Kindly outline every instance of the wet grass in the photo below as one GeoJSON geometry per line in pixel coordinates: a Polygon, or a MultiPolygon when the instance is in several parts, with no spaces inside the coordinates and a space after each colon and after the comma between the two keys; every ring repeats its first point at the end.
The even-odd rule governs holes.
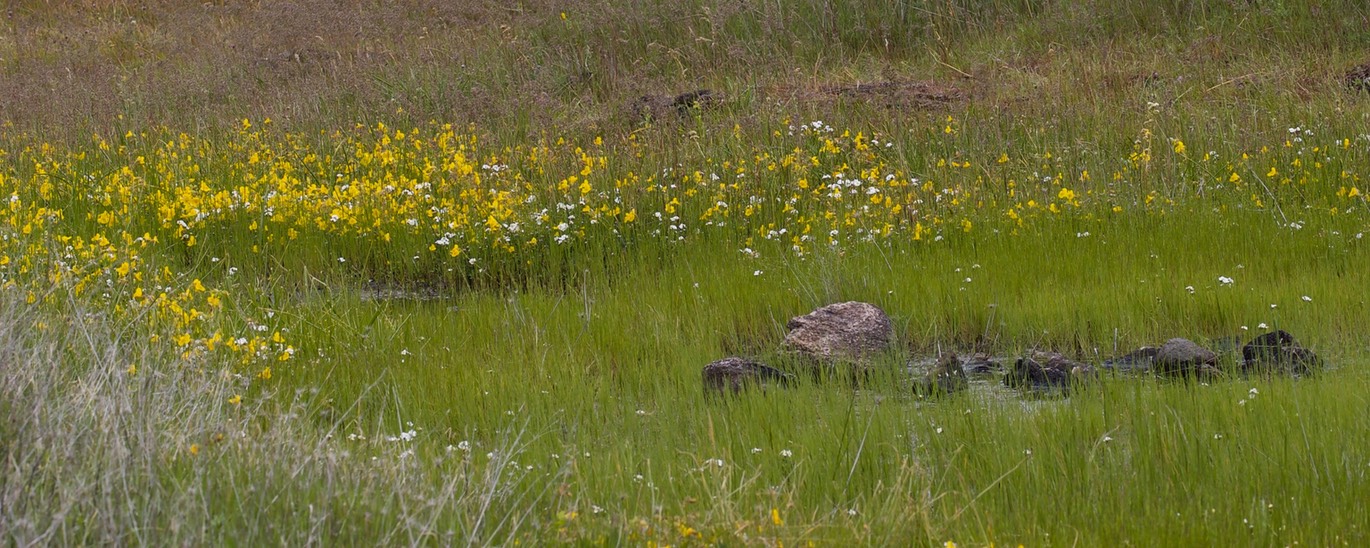
{"type": "Polygon", "coordinates": [[[1202,215],[1174,215],[1145,231],[1126,230],[1123,245],[1110,244],[1110,231],[1078,239],[1074,233],[978,242],[976,249],[854,250],[841,257],[767,263],[745,258],[671,261],[576,293],[473,294],[437,301],[368,301],[332,294],[303,298],[301,339],[334,342],[315,367],[288,370],[287,385],[323,386],[334,402],[362,402],[358,408],[327,416],[361,432],[405,432],[410,421],[424,427],[419,447],[470,444],[475,455],[504,441],[510,423],[537,433],[519,461],[547,471],[573,461],[556,508],[576,515],[575,536],[681,535],[665,527],[678,521],[714,540],[812,539],[822,542],[957,542],[1009,544],[1106,543],[1143,539],[1161,543],[1222,543],[1239,537],[1255,543],[1356,543],[1366,525],[1353,515],[1325,528],[1318,509],[1352,503],[1369,488],[1370,456],[1344,441],[1364,433],[1365,339],[1348,318],[1363,317],[1365,304],[1350,293],[1359,280],[1321,277],[1333,267],[1318,262],[1326,243],[1288,228],[1258,236],[1268,220],[1258,217],[1249,231],[1218,228],[1202,215]],[[1013,392],[993,379],[976,383],[970,392],[930,401],[913,397],[902,369],[904,359],[946,349],[988,348],[1009,356],[1029,346],[1055,348],[1096,364],[1115,353],[1178,335],[1200,340],[1253,336],[1261,323],[1291,330],[1329,359],[1332,369],[1303,380],[1232,377],[1203,384],[1108,376],[1063,398],[1013,392]],[[698,375],[703,364],[737,351],[787,368],[778,348],[787,318],[847,298],[877,303],[892,315],[902,350],[859,387],[839,380],[749,394],[721,403],[706,397],[698,375]],[[1216,278],[1237,271],[1242,281],[1228,287],[1216,278]],[[772,507],[788,526],[774,526],[772,507]]]}

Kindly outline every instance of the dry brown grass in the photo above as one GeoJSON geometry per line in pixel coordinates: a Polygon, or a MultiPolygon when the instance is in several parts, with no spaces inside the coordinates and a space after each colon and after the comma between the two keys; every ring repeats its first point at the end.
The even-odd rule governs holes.
{"type": "Polygon", "coordinates": [[[0,36],[0,96],[0,119],[43,135],[85,137],[91,130],[158,124],[194,129],[222,126],[243,118],[272,118],[288,127],[330,127],[370,119],[474,121],[534,133],[550,123],[568,129],[620,130],[632,128],[631,103],[643,95],[670,95],[706,86],[759,105],[811,108],[840,107],[856,96],[869,96],[889,106],[928,106],[924,96],[891,89],[835,93],[823,91],[897,79],[929,81],[923,70],[910,71],[891,39],[889,24],[872,17],[853,28],[835,26],[831,5],[817,13],[826,23],[804,28],[808,14],[794,7],[751,3],[632,5],[609,2],[481,2],[321,0],[187,3],[161,0],[52,2],[29,0],[9,7],[0,36]],[[799,37],[834,40],[834,48],[799,37]],[[757,21],[755,28],[729,26],[739,21],[757,21]]]}
{"type": "Polygon", "coordinates": [[[0,122],[55,140],[157,124],[196,132],[225,127],[242,118],[271,118],[287,128],[306,131],[381,120],[404,124],[436,120],[471,123],[514,136],[537,136],[554,126],[561,134],[628,132],[638,128],[634,100],[707,88],[720,92],[726,127],[768,114],[877,120],[934,118],[948,108],[976,107],[1031,116],[1111,115],[1120,97],[1140,105],[1148,101],[1241,101],[1262,93],[1303,101],[1339,86],[1347,68],[1363,61],[1370,11],[1363,7],[1288,14],[1272,2],[1244,8],[1231,28],[1192,28],[1185,19],[1229,5],[1219,0],[1169,10],[1164,2],[1147,9],[961,2],[927,2],[910,11],[872,2],[843,5],[815,0],[788,3],[738,2],[472,1],[281,0],[190,2],[163,0],[17,0],[7,4],[0,25],[0,122]]]}
{"type": "Polygon", "coordinates": [[[51,132],[52,128],[104,127],[123,114],[133,124],[213,125],[244,117],[273,117],[285,123],[312,123],[344,109],[363,117],[369,110],[409,110],[418,118],[444,118],[473,114],[485,107],[481,94],[454,93],[436,86],[428,89],[441,95],[419,100],[388,84],[386,76],[400,71],[456,74],[465,69],[472,41],[490,39],[489,24],[514,19],[518,14],[462,3],[432,1],[396,3],[307,0],[295,2],[214,2],[198,3],[163,1],[117,2],[87,0],[82,2],[22,2],[8,8],[0,41],[0,96],[0,117],[22,127],[51,132]]]}

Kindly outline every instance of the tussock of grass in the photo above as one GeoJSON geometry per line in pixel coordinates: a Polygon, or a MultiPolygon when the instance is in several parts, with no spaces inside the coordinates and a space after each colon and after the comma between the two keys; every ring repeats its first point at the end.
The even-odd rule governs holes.
{"type": "Polygon", "coordinates": [[[86,308],[74,304],[70,321],[34,329],[35,318],[7,296],[0,328],[0,400],[5,412],[0,418],[0,502],[0,529],[9,541],[21,544],[152,543],[185,544],[280,542],[303,544],[326,542],[368,543],[469,542],[473,544],[501,543],[528,529],[547,526],[529,512],[547,503],[550,489],[568,473],[562,465],[525,471],[516,464],[536,438],[527,421],[510,420],[491,432],[501,438],[486,445],[481,458],[454,446],[446,450],[408,441],[429,433],[410,424],[376,424],[374,440],[342,429],[338,423],[316,418],[319,408],[313,390],[250,392],[244,379],[225,364],[204,360],[182,363],[84,314],[86,308]]]}

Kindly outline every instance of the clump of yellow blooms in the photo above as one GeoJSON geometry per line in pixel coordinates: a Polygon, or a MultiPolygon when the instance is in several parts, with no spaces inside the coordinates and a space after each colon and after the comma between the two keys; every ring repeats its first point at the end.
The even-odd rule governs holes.
{"type": "Polygon", "coordinates": [[[153,342],[172,346],[187,359],[214,352],[228,355],[261,382],[271,378],[271,365],[290,360],[296,351],[272,323],[271,311],[236,308],[233,318],[223,314],[234,298],[226,287],[241,266],[295,260],[375,277],[490,276],[535,269],[557,256],[614,253],[640,245],[677,246],[702,238],[728,238],[742,248],[767,245],[804,257],[818,248],[899,242],[926,246],[959,238],[1010,237],[1057,218],[1086,222],[1116,214],[1162,214],[1181,203],[1220,200],[1256,209],[1293,201],[1320,211],[1364,211],[1365,198],[1354,160],[1365,153],[1350,137],[1317,144],[1310,131],[1292,127],[1289,138],[1251,153],[1199,152],[1201,139],[1171,139],[1170,154],[1153,153],[1151,128],[1145,128],[1132,150],[1112,158],[1047,150],[971,148],[962,141],[966,122],[949,117],[910,139],[839,130],[821,122],[782,126],[755,143],[726,148],[727,157],[694,157],[668,164],[631,134],[615,141],[598,137],[582,144],[561,137],[514,145],[496,144],[476,128],[435,123],[400,129],[380,123],[311,136],[276,131],[270,122],[244,121],[227,136],[197,137],[163,128],[92,138],[88,146],[61,147],[17,135],[0,135],[0,289],[19,292],[33,305],[56,304],[58,285],[146,326],[153,342]],[[900,141],[917,138],[922,148],[912,157],[900,141]]]}

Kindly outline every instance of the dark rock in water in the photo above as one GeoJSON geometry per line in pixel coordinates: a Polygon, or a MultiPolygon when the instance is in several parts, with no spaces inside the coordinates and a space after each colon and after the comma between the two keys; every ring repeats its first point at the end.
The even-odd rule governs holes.
{"type": "Polygon", "coordinates": [[[1308,374],[1322,366],[1322,360],[1311,351],[1301,346],[1291,334],[1282,330],[1277,330],[1256,337],[1242,348],[1243,371],[1297,374],[1308,374]]]}
{"type": "Polygon", "coordinates": [[[1254,338],[1242,348],[1244,362],[1250,362],[1265,359],[1278,359],[1281,349],[1288,347],[1299,347],[1298,343],[1292,335],[1283,330],[1276,330],[1258,336],[1254,338]]]}
{"type": "Polygon", "coordinates": [[[1243,345],[1244,341],[1242,337],[1238,336],[1225,336],[1214,338],[1207,341],[1209,348],[1219,355],[1221,361],[1223,356],[1239,352],[1243,345]]]}
{"type": "Polygon", "coordinates": [[[1087,379],[1093,376],[1095,370],[1090,365],[1070,360],[1055,352],[1033,351],[1026,356],[1019,358],[1010,369],[1004,379],[1005,386],[1017,388],[1029,388],[1041,390],[1054,389],[1067,389],[1073,382],[1087,379]]]}
{"type": "Polygon", "coordinates": [[[783,347],[823,364],[846,362],[859,366],[861,361],[871,356],[889,350],[892,333],[891,319],[879,308],[869,303],[851,301],[824,306],[807,315],[792,318],[786,325],[790,331],[784,340],[783,347]]]}
{"type": "Polygon", "coordinates": [[[1105,368],[1117,371],[1134,372],[1150,371],[1160,348],[1155,347],[1145,346],[1121,356],[1105,361],[1103,365],[1105,368]]]}
{"type": "Polygon", "coordinates": [[[702,374],[706,393],[726,394],[730,392],[736,394],[751,386],[763,387],[773,384],[787,387],[792,381],[792,376],[779,370],[742,357],[728,357],[710,363],[704,366],[702,374]]]}
{"type": "MultiPolygon", "coordinates": [[[[964,356],[951,353],[955,357],[965,376],[985,377],[996,374],[1003,370],[1001,359],[985,353],[975,353],[968,356],[964,356]]],[[[939,359],[921,359],[909,361],[906,370],[917,377],[921,376],[925,372],[932,370],[936,364],[940,363],[948,355],[944,354],[939,359]]]]}
{"type": "Polygon", "coordinates": [[[921,396],[931,396],[949,394],[962,390],[968,386],[968,381],[961,361],[954,352],[949,352],[942,355],[933,366],[925,371],[915,380],[913,388],[916,395],[921,396]]]}
{"type": "Polygon", "coordinates": [[[1193,377],[1206,377],[1220,374],[1216,367],[1218,360],[1217,354],[1187,339],[1181,338],[1171,338],[1157,352],[1154,359],[1154,369],[1157,373],[1170,376],[1193,377]]]}
{"type": "Polygon", "coordinates": [[[1003,368],[998,360],[986,353],[975,353],[969,356],[960,358],[960,364],[964,373],[968,375],[982,376],[994,374],[1003,368]]]}

